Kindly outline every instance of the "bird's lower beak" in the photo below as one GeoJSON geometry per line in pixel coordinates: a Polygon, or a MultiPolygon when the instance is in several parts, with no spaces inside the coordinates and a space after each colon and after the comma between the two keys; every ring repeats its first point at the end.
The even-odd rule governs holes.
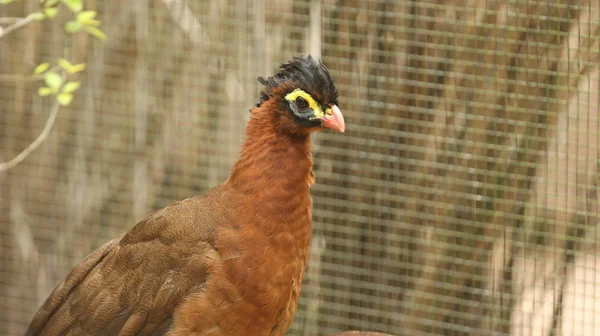
{"type": "Polygon", "coordinates": [[[338,131],[343,133],[345,130],[345,124],[343,116],[339,108],[334,104],[331,108],[331,115],[326,115],[322,120],[323,126],[333,130],[338,131]]]}

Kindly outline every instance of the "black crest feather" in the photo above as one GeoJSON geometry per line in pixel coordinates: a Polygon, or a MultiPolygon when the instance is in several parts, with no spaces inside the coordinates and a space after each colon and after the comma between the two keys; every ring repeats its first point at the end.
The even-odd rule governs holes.
{"type": "Polygon", "coordinates": [[[258,77],[257,81],[265,86],[260,95],[260,101],[257,106],[272,97],[272,90],[285,82],[289,82],[293,83],[295,87],[299,88],[309,93],[322,104],[329,105],[338,104],[338,94],[331,76],[328,70],[323,63],[308,55],[307,57],[301,56],[296,56],[290,62],[282,64],[278,73],[266,79],[262,77],[258,77]]]}

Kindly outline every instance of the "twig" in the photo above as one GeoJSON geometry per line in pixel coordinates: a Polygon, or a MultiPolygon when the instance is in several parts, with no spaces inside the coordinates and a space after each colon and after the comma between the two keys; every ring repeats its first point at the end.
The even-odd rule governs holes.
{"type": "Polygon", "coordinates": [[[2,38],[11,32],[16,30],[20,28],[33,21],[32,15],[24,18],[18,18],[18,21],[17,21],[13,24],[5,28],[0,28],[0,38],[2,38]]]}
{"type": "Polygon", "coordinates": [[[5,25],[15,23],[13,22],[21,20],[24,18],[16,17],[0,17],[0,25],[5,25]]]}
{"type": "Polygon", "coordinates": [[[9,161],[0,163],[0,172],[5,171],[13,167],[21,162],[43,142],[47,138],[55,120],[59,109],[60,104],[56,100],[50,113],[50,115],[42,131],[35,140],[31,144],[15,157],[9,161]]]}

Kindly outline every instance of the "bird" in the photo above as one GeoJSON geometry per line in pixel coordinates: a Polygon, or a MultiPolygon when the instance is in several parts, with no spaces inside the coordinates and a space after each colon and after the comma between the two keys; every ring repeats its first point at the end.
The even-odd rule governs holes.
{"type": "Polygon", "coordinates": [[[227,179],[206,191],[171,204],[148,215],[129,230],[90,253],[56,287],[42,304],[24,335],[167,335],[171,336],[190,335],[206,336],[237,335],[273,336],[284,335],[292,323],[297,307],[311,239],[311,186],[315,183],[310,134],[325,129],[344,133],[345,121],[338,104],[338,94],[330,72],[324,64],[310,55],[297,55],[280,65],[276,73],[267,78],[257,77],[261,87],[257,104],[251,107],[241,149],[227,179]]]}

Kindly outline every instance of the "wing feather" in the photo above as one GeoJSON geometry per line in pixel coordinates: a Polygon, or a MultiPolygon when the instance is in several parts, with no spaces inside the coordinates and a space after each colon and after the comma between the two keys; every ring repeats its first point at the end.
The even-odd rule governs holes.
{"type": "MultiPolygon", "coordinates": [[[[201,291],[205,283],[210,267],[218,259],[212,239],[215,222],[221,221],[208,213],[200,213],[198,209],[208,208],[204,204],[208,198],[204,196],[178,202],[155,213],[139,223],[128,233],[107,243],[89,255],[73,269],[63,282],[57,286],[36,314],[25,335],[51,335],[90,334],[108,336],[123,334],[150,335],[164,335],[172,324],[172,315],[177,306],[189,295],[201,291]]],[[[223,213],[218,218],[223,219],[223,213]]]]}
{"type": "MultiPolygon", "coordinates": [[[[106,256],[118,243],[120,237],[110,241],[90,254],[77,266],[71,271],[64,281],[59,284],[54,290],[43,304],[36,314],[30,326],[25,335],[30,336],[41,334],[45,326],[48,322],[63,305],[63,304],[72,292],[106,256]]],[[[56,330],[60,332],[60,325],[57,325],[56,330]]]]}

